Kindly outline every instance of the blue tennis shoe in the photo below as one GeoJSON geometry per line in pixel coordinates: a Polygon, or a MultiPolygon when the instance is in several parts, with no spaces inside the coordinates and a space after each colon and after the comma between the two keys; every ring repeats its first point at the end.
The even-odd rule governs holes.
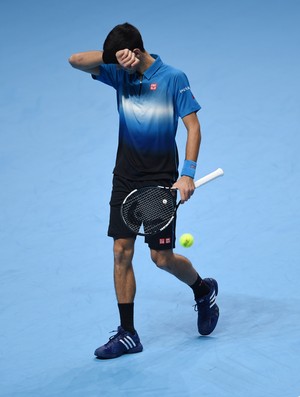
{"type": "Polygon", "coordinates": [[[217,281],[212,278],[205,278],[204,280],[210,288],[210,292],[206,295],[196,300],[196,304],[195,304],[194,308],[198,313],[198,330],[201,335],[209,335],[215,328],[217,324],[219,316],[219,308],[216,302],[216,297],[218,294],[218,285],[217,281]]]}
{"type": "Polygon", "coordinates": [[[131,332],[126,331],[120,326],[119,326],[116,334],[109,338],[109,341],[104,345],[96,349],[94,353],[97,358],[104,359],[110,359],[120,357],[121,355],[142,352],[143,348],[138,335],[137,332],[134,334],[129,333],[131,332]]]}

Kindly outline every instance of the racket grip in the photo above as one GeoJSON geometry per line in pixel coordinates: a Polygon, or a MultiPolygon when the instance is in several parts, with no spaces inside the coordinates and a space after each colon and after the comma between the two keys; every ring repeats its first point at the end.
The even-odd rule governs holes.
{"type": "Polygon", "coordinates": [[[218,168],[218,169],[195,181],[195,187],[197,188],[219,177],[224,175],[224,171],[220,168],[218,168]]]}

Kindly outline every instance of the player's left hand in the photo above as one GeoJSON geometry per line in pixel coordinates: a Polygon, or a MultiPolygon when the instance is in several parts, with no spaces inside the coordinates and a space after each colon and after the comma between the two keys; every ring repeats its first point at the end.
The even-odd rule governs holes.
{"type": "Polygon", "coordinates": [[[195,190],[195,186],[194,181],[193,179],[187,176],[181,176],[171,188],[178,189],[180,193],[181,203],[182,204],[190,199],[193,194],[195,190]]]}

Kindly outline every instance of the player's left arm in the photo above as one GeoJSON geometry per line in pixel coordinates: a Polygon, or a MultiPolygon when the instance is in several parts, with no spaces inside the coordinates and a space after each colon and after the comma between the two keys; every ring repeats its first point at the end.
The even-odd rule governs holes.
{"type": "MultiPolygon", "coordinates": [[[[185,155],[185,160],[191,160],[197,162],[201,141],[201,130],[200,123],[197,116],[196,112],[194,112],[189,114],[182,119],[187,131],[187,137],[185,155]]],[[[175,188],[179,190],[182,203],[186,201],[191,197],[194,192],[195,188],[194,181],[191,177],[187,176],[181,176],[173,186],[175,188]]]]}

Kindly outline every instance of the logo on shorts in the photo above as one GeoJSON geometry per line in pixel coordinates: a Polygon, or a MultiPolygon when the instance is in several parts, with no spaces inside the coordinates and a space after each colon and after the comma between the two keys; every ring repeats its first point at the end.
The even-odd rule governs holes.
{"type": "Polygon", "coordinates": [[[159,240],[159,244],[161,245],[170,244],[171,242],[171,238],[162,238],[160,239],[159,240]]]}

